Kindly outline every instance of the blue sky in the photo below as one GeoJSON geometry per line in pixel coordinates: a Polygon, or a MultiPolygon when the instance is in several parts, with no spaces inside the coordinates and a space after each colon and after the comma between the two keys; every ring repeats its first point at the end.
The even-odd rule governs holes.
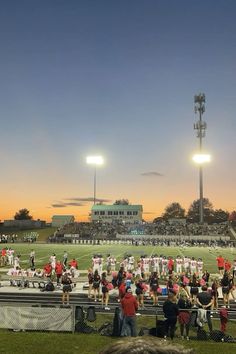
{"type": "Polygon", "coordinates": [[[1,45],[0,68],[1,85],[0,106],[1,125],[0,136],[1,183],[0,219],[11,218],[18,209],[26,206],[36,218],[49,218],[54,214],[74,214],[79,221],[87,218],[91,205],[86,199],[93,196],[93,171],[85,162],[86,155],[101,153],[107,162],[99,170],[97,176],[97,197],[113,201],[120,198],[128,198],[132,204],[143,204],[147,219],[152,219],[162,213],[167,204],[177,200],[187,209],[193,200],[198,198],[198,171],[191,161],[191,155],[198,149],[198,142],[192,125],[198,119],[194,112],[193,96],[202,91],[206,96],[206,111],[203,117],[208,126],[204,143],[205,150],[212,154],[212,163],[204,169],[204,196],[209,198],[215,207],[231,211],[236,209],[236,194],[234,186],[236,169],[234,161],[236,124],[234,107],[236,100],[236,2],[231,0],[203,1],[172,0],[124,1],[59,1],[14,1],[8,0],[0,3],[0,41],[1,45]],[[76,199],[80,205],[68,205],[76,199]],[[156,175],[147,174],[155,171],[156,175]],[[61,204],[60,208],[52,207],[61,204]]]}

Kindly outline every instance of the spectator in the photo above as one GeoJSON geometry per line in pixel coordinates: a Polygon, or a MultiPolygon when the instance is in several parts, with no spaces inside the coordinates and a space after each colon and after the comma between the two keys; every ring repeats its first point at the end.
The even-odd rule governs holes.
{"type": "Polygon", "coordinates": [[[170,336],[171,340],[173,340],[175,332],[175,329],[177,321],[177,317],[179,314],[179,309],[177,304],[176,303],[177,299],[176,298],[176,294],[169,291],[168,298],[164,303],[163,306],[163,310],[165,318],[166,318],[165,323],[165,332],[164,339],[166,340],[167,337],[170,331],[170,336]]]}
{"type": "Polygon", "coordinates": [[[91,295],[93,284],[94,279],[92,270],[90,267],[88,270],[88,286],[89,284],[88,291],[88,298],[89,298],[93,297],[91,295]]]}
{"type": "Polygon", "coordinates": [[[222,291],[223,297],[224,306],[229,308],[229,296],[231,284],[231,281],[229,273],[226,271],[225,271],[220,283],[222,287],[222,291]]]}
{"type": "Polygon", "coordinates": [[[101,350],[99,354],[130,354],[128,353],[137,354],[193,354],[195,350],[185,348],[181,345],[169,343],[164,343],[159,339],[151,337],[142,338],[137,338],[121,339],[108,345],[107,347],[101,350]]]}
{"type": "Polygon", "coordinates": [[[97,269],[96,269],[93,276],[93,286],[92,286],[94,294],[94,300],[96,303],[97,299],[97,295],[99,299],[100,293],[100,285],[101,279],[97,269]]]}
{"type": "Polygon", "coordinates": [[[212,332],[212,323],[210,314],[212,305],[214,301],[211,293],[209,293],[206,285],[202,286],[202,292],[200,292],[197,296],[197,305],[201,308],[205,310],[206,310],[206,317],[208,325],[210,332],[212,332]]]}
{"type": "Polygon", "coordinates": [[[62,276],[63,270],[63,263],[62,265],[61,261],[58,261],[56,262],[55,271],[57,279],[57,286],[61,285],[60,284],[60,280],[62,276]]]}
{"type": "Polygon", "coordinates": [[[121,336],[127,336],[131,335],[132,337],[136,337],[137,335],[136,320],[136,312],[138,309],[138,304],[135,296],[133,296],[131,288],[127,288],[126,290],[126,294],[125,295],[121,301],[121,305],[123,313],[123,323],[122,327],[121,336]]]}
{"type": "Polygon", "coordinates": [[[186,335],[186,339],[189,340],[190,319],[190,314],[189,310],[192,306],[190,299],[182,292],[178,301],[178,306],[180,310],[178,318],[180,324],[180,328],[181,338],[184,339],[184,330],[185,328],[186,335]]]}
{"type": "Polygon", "coordinates": [[[72,285],[71,287],[72,281],[69,276],[68,273],[64,273],[61,280],[63,287],[62,304],[68,303],[67,304],[68,306],[69,302],[69,294],[72,290],[72,285]]]}
{"type": "Polygon", "coordinates": [[[149,280],[150,291],[152,295],[153,302],[153,306],[157,306],[158,304],[158,295],[159,285],[159,281],[158,277],[157,272],[154,272],[151,276],[149,280]]]}
{"type": "Polygon", "coordinates": [[[101,280],[102,290],[102,307],[105,303],[105,310],[110,310],[109,306],[108,308],[109,294],[109,283],[106,278],[106,273],[104,272],[103,271],[101,280]]]}

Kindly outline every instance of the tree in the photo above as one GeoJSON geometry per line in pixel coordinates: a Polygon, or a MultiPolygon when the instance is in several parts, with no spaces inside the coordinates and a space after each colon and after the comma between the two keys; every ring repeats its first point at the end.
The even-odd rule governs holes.
{"type": "Polygon", "coordinates": [[[31,220],[32,218],[31,214],[30,216],[29,214],[29,210],[25,208],[23,209],[21,209],[17,212],[16,213],[14,217],[15,220],[31,220]]]}
{"type": "Polygon", "coordinates": [[[228,212],[221,209],[217,209],[213,211],[213,222],[215,223],[219,223],[228,221],[229,217],[229,213],[228,212]]]}
{"type": "Polygon", "coordinates": [[[113,205],[129,205],[130,204],[128,199],[118,199],[120,200],[116,200],[113,205]]]}
{"type": "MultiPolygon", "coordinates": [[[[200,213],[199,209],[200,205],[200,199],[196,199],[198,200],[194,200],[192,204],[190,206],[188,211],[187,216],[188,221],[193,222],[199,222],[200,217],[200,213]]],[[[203,198],[203,208],[204,218],[204,222],[211,223],[213,223],[212,222],[214,218],[214,212],[212,203],[210,202],[208,198],[203,198]]]]}
{"type": "Polygon", "coordinates": [[[161,216],[157,217],[153,219],[153,223],[163,222],[161,221],[163,221],[163,217],[159,217],[161,216]]]}
{"type": "Polygon", "coordinates": [[[236,225],[236,211],[232,211],[234,212],[231,212],[228,219],[230,223],[234,226],[236,225]]]}
{"type": "Polygon", "coordinates": [[[165,208],[165,209],[164,213],[162,215],[163,219],[167,220],[173,218],[184,218],[185,216],[185,209],[181,207],[181,206],[178,202],[174,202],[170,204],[165,208]]]}
{"type": "Polygon", "coordinates": [[[230,213],[229,218],[228,220],[231,221],[236,221],[236,211],[234,211],[230,213]]]}

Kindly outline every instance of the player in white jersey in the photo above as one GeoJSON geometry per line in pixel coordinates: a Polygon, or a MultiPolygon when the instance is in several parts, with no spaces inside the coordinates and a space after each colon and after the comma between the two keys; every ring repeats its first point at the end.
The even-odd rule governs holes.
{"type": "Polygon", "coordinates": [[[185,273],[188,273],[190,269],[190,258],[186,256],[187,257],[184,257],[183,261],[183,265],[185,273]]]}
{"type": "Polygon", "coordinates": [[[20,265],[20,255],[18,255],[14,257],[14,268],[15,270],[19,270],[21,268],[20,265]]]}
{"type": "Polygon", "coordinates": [[[197,262],[193,256],[192,259],[190,261],[190,272],[192,276],[195,272],[196,274],[197,268],[197,262]]]}
{"type": "Polygon", "coordinates": [[[52,268],[52,273],[54,274],[55,273],[56,261],[56,256],[54,252],[50,257],[49,260],[50,263],[52,268]]]}
{"type": "Polygon", "coordinates": [[[106,270],[108,276],[111,272],[111,258],[110,254],[108,254],[106,260],[106,270]]]}
{"type": "Polygon", "coordinates": [[[160,274],[162,274],[162,265],[163,255],[160,255],[159,260],[159,264],[160,274]]]}
{"type": "Polygon", "coordinates": [[[179,256],[178,255],[175,261],[176,263],[176,272],[178,275],[182,273],[183,267],[183,259],[179,256]]]}
{"type": "Polygon", "coordinates": [[[98,255],[99,261],[99,266],[98,271],[100,275],[102,274],[103,270],[103,263],[104,259],[103,259],[102,255],[98,255]]]}
{"type": "Polygon", "coordinates": [[[162,276],[166,276],[168,273],[168,259],[167,261],[166,256],[163,256],[162,261],[162,276]]]}
{"type": "Polygon", "coordinates": [[[8,248],[10,249],[7,249],[7,257],[8,263],[9,265],[13,265],[14,263],[14,250],[12,248],[8,248]]]}
{"type": "Polygon", "coordinates": [[[156,254],[152,256],[151,261],[152,273],[155,272],[158,274],[158,277],[160,273],[159,260],[159,256],[158,258],[157,254],[156,254]]]}
{"type": "Polygon", "coordinates": [[[110,257],[111,271],[115,271],[116,265],[116,259],[113,255],[110,257]]]}
{"type": "Polygon", "coordinates": [[[99,262],[100,260],[98,256],[96,255],[94,255],[92,259],[92,269],[94,274],[95,270],[99,271],[99,262]]]}
{"type": "Polygon", "coordinates": [[[120,267],[122,267],[126,273],[128,269],[128,257],[125,257],[120,264],[120,267]]]}
{"type": "Polygon", "coordinates": [[[143,271],[145,275],[145,276],[149,274],[150,270],[150,265],[149,258],[146,256],[144,256],[143,259],[143,271]]]}
{"type": "Polygon", "coordinates": [[[197,271],[199,278],[201,278],[203,274],[203,262],[201,258],[198,258],[197,263],[197,271]]]}
{"type": "Polygon", "coordinates": [[[134,265],[135,261],[134,256],[130,255],[128,257],[128,266],[127,267],[128,271],[133,271],[134,269],[134,265]]]}

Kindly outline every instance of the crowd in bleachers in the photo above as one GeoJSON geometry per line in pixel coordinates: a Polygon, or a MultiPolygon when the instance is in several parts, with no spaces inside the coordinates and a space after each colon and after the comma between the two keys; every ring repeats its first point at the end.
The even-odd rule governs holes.
{"type": "Polygon", "coordinates": [[[111,224],[99,222],[96,223],[92,222],[74,223],[68,224],[58,229],[50,239],[51,242],[60,240],[65,234],[69,235],[77,234],[80,238],[95,239],[115,239],[117,235],[149,235],[156,236],[154,235],[173,236],[195,236],[208,235],[212,236],[217,235],[227,236],[229,233],[229,226],[227,222],[209,225],[207,224],[201,225],[197,223],[174,223],[166,221],[161,221],[157,223],[145,223],[132,225],[123,223],[111,223],[111,224]]]}

